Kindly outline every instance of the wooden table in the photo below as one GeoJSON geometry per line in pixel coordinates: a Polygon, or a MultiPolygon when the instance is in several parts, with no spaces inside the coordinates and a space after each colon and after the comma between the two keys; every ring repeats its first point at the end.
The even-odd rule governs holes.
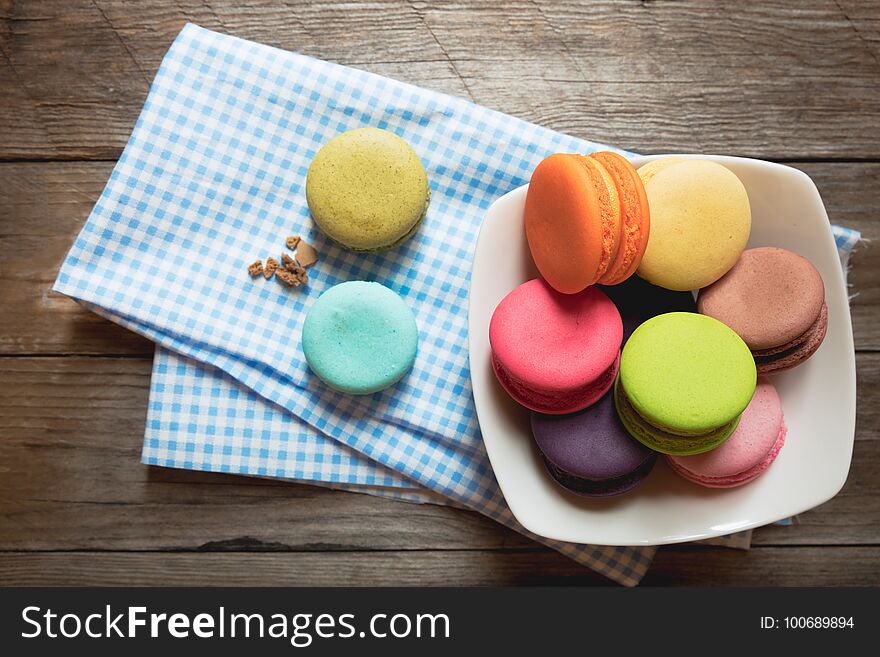
{"type": "MultiPolygon", "coordinates": [[[[702,151],[773,159],[804,169],[817,183],[833,221],[859,229],[868,238],[880,238],[880,5],[856,0],[742,3],[731,12],[720,2],[552,2],[541,0],[447,3],[398,0],[292,3],[288,8],[263,0],[124,2],[114,0],[0,1],[0,503],[0,584],[606,584],[608,580],[475,514],[429,505],[411,505],[302,485],[147,467],[139,464],[152,354],[151,343],[89,313],[49,290],[58,266],[93,205],[126,141],[165,51],[185,21],[463,96],[542,125],[645,153],[702,151]]],[[[751,552],[690,546],[662,549],[644,584],[781,585],[880,585],[880,352],[880,254],[876,246],[863,248],[854,257],[852,306],[859,378],[859,418],[853,462],[848,482],[836,499],[799,517],[795,526],[758,529],[751,552]]]]}

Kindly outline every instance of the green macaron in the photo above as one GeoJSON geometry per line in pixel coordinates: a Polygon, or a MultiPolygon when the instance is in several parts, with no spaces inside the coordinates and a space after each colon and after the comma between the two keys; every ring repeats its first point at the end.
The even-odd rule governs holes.
{"type": "Polygon", "coordinates": [[[413,235],[427,212],[430,198],[430,191],[426,171],[418,156],[407,142],[391,132],[375,128],[360,128],[337,135],[320,149],[311,163],[306,180],[306,196],[311,215],[319,227],[333,240],[354,251],[379,251],[397,246],[413,235]]]}
{"type": "Polygon", "coordinates": [[[694,313],[676,312],[657,316],[645,322],[635,330],[622,351],[619,377],[615,387],[615,401],[621,421],[632,436],[655,451],[676,455],[696,454],[711,450],[728,438],[737,427],[741,415],[753,396],[757,379],[754,360],[748,347],[734,331],[715,319],[694,313]]]}

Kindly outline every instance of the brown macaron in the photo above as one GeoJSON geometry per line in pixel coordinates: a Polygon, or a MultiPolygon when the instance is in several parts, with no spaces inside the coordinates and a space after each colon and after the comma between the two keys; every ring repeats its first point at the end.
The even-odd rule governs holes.
{"type": "Polygon", "coordinates": [[[718,281],[700,291],[697,302],[698,312],[713,317],[733,329],[750,348],[755,358],[758,374],[766,374],[792,368],[803,362],[815,353],[823,341],[827,330],[828,318],[823,279],[818,271],[806,258],[787,250],[774,247],[761,247],[744,251],[734,267],[718,281]]]}

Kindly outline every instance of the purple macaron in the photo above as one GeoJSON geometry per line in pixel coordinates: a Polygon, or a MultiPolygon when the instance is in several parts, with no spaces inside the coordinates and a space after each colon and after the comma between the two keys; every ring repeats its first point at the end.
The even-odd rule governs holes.
{"type": "Polygon", "coordinates": [[[612,393],[608,393],[596,404],[582,411],[565,415],[550,415],[532,412],[531,425],[535,441],[542,454],[549,474],[563,487],[576,494],[584,496],[612,496],[631,490],[644,480],[656,462],[657,454],[630,437],[618,418],[612,393]]]}

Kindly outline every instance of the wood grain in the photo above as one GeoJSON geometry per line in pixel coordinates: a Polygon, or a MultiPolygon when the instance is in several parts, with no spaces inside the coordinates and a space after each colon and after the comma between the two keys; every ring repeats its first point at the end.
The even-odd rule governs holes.
{"type": "Polygon", "coordinates": [[[502,3],[375,0],[366,3],[322,2],[280,4],[269,0],[158,1],[138,4],[116,0],[33,0],[26,3],[7,2],[0,24],[0,87],[10,92],[0,104],[0,158],[115,159],[124,145],[161,58],[185,22],[192,21],[212,29],[353,66],[460,96],[555,129],[642,152],[702,151],[779,158],[874,158],[880,153],[880,106],[875,99],[880,76],[877,32],[880,4],[815,0],[796,2],[743,3],[734,9],[722,2],[659,3],[508,0],[502,3]]]}
{"type": "MultiPolygon", "coordinates": [[[[58,163],[0,163],[0,307],[18,308],[20,312],[0,314],[0,354],[121,354],[150,356],[153,352],[151,343],[83,309],[68,298],[50,291],[57,269],[99,195],[112,169],[112,163],[94,162],[62,162],[58,163]]],[[[867,239],[880,240],[880,163],[812,163],[798,162],[793,165],[807,172],[816,182],[833,222],[859,229],[867,239]]],[[[856,346],[860,349],[880,350],[880,324],[876,320],[876,309],[880,300],[880,249],[866,245],[855,254],[850,282],[857,295],[853,300],[852,309],[856,346]]]]}
{"type": "MultiPolygon", "coordinates": [[[[476,514],[433,505],[410,505],[356,494],[257,479],[147,467],[138,463],[151,370],[148,362],[140,359],[73,358],[0,358],[0,388],[7,391],[0,401],[0,424],[8,433],[0,444],[0,518],[5,531],[0,531],[0,550],[254,550],[259,551],[389,549],[399,550],[490,549],[534,546],[532,542],[476,514]],[[327,522],[328,509],[332,509],[333,522],[327,522]]],[[[880,484],[874,475],[880,468],[880,387],[869,383],[880,375],[880,353],[859,355],[860,391],[857,440],[850,477],[843,491],[830,502],[800,516],[795,527],[761,529],[756,535],[756,545],[880,544],[880,484]]]]}
{"type": "MultiPolygon", "coordinates": [[[[335,552],[303,552],[267,554],[235,553],[194,554],[190,553],[0,553],[0,582],[12,586],[64,585],[73,586],[171,586],[175,585],[218,586],[252,585],[261,586],[448,586],[609,585],[610,581],[550,550],[493,550],[427,551],[335,552]]],[[[642,585],[789,586],[802,584],[807,577],[814,586],[875,586],[880,584],[880,547],[851,547],[755,548],[749,551],[695,548],[660,551],[642,585]]]]}

